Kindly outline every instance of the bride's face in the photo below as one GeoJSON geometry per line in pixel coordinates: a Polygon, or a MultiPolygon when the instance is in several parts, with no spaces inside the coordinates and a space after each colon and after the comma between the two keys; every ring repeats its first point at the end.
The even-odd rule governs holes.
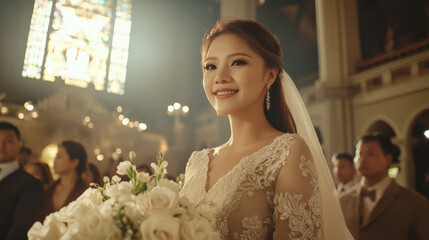
{"type": "Polygon", "coordinates": [[[266,89],[267,83],[271,84],[275,78],[275,70],[266,69],[263,58],[253,51],[244,40],[234,34],[223,34],[214,39],[209,48],[203,63],[203,83],[205,92],[209,101],[218,114],[222,115],[238,113],[244,111],[253,111],[256,109],[262,110],[266,89]]]}

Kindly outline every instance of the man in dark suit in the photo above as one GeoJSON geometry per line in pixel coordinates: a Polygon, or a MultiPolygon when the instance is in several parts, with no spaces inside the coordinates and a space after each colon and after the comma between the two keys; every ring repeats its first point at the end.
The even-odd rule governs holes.
{"type": "Polygon", "coordinates": [[[25,172],[18,164],[17,157],[21,148],[21,140],[19,130],[11,124],[6,122],[0,122],[0,239],[5,240],[16,240],[27,239],[27,232],[34,222],[39,219],[43,202],[43,194],[44,188],[41,182],[25,172]]]}
{"type": "Polygon", "coordinates": [[[388,239],[393,240],[414,239],[419,240],[429,239],[429,200],[422,195],[416,192],[398,185],[395,180],[388,177],[388,169],[393,160],[394,163],[399,155],[399,149],[391,142],[390,138],[380,135],[368,135],[360,138],[357,144],[355,161],[357,164],[357,168],[362,176],[362,181],[347,192],[339,196],[340,202],[347,225],[355,239],[370,240],[388,239]]]}
{"type": "Polygon", "coordinates": [[[344,192],[348,190],[353,187],[356,183],[355,178],[356,172],[353,157],[351,154],[345,153],[336,153],[332,156],[333,170],[334,175],[338,181],[337,192],[340,193],[344,192]]]}

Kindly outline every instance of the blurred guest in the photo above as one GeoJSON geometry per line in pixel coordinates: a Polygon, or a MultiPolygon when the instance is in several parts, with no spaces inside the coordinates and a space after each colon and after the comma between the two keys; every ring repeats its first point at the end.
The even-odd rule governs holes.
{"type": "Polygon", "coordinates": [[[32,152],[30,148],[26,147],[22,147],[18,155],[17,159],[21,167],[25,166],[27,163],[31,161],[32,152]]]}
{"type": "Polygon", "coordinates": [[[45,216],[60,209],[76,199],[87,189],[87,185],[80,177],[85,170],[87,162],[87,154],[83,145],[76,141],[65,141],[60,144],[55,159],[53,168],[55,173],[61,177],[46,191],[46,198],[44,210],[45,216]]]}
{"type": "Polygon", "coordinates": [[[94,163],[90,162],[88,162],[86,170],[81,174],[81,177],[84,182],[89,186],[90,183],[95,183],[101,186],[102,186],[102,181],[100,172],[98,168],[94,163]]]}
{"type": "Polygon", "coordinates": [[[164,175],[164,178],[172,181],[176,181],[176,177],[175,177],[172,175],[168,173],[164,175]]]}
{"type": "Polygon", "coordinates": [[[27,173],[20,167],[17,159],[21,146],[21,139],[19,130],[12,124],[5,122],[0,122],[0,239],[5,240],[16,240],[27,239],[27,232],[34,222],[40,219],[40,212],[43,202],[43,184],[38,180],[27,173]]]}
{"type": "Polygon", "coordinates": [[[149,174],[150,175],[154,174],[153,173],[152,169],[149,165],[145,164],[141,164],[137,166],[137,170],[140,172],[144,172],[149,174]]]}
{"type": "Polygon", "coordinates": [[[389,167],[392,162],[397,162],[400,152],[398,147],[392,144],[390,138],[380,135],[367,135],[360,138],[356,146],[356,155],[355,160],[357,164],[357,168],[362,176],[361,183],[356,185],[351,189],[340,196],[340,202],[347,225],[356,240],[363,239],[367,240],[376,239],[414,239],[418,240],[429,239],[429,200],[417,192],[401,186],[388,176],[388,171],[389,167]]]}
{"type": "Polygon", "coordinates": [[[38,179],[44,184],[44,188],[46,189],[51,186],[52,183],[53,185],[53,179],[51,171],[48,164],[40,162],[30,162],[25,165],[24,168],[25,171],[34,177],[38,179]]]}
{"type": "Polygon", "coordinates": [[[352,155],[347,153],[337,153],[332,156],[333,167],[334,165],[333,170],[334,175],[338,181],[337,192],[339,193],[347,191],[349,189],[356,183],[354,179],[355,179],[356,172],[352,155]]]}

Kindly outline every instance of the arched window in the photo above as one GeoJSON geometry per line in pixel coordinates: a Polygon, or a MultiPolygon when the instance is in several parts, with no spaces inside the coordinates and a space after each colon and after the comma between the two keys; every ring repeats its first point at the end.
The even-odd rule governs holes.
{"type": "Polygon", "coordinates": [[[131,0],[36,0],[34,5],[22,74],[25,77],[44,80],[52,82],[58,80],[64,81],[65,84],[84,88],[91,87],[98,91],[105,91],[116,94],[124,94],[124,88],[126,77],[126,71],[131,25],[131,0]]]}
{"type": "Polygon", "coordinates": [[[379,134],[387,136],[391,138],[396,136],[396,135],[393,129],[389,124],[384,121],[380,120],[378,120],[371,125],[367,131],[368,134],[379,134]]]}
{"type": "Polygon", "coordinates": [[[412,125],[411,130],[411,134],[413,141],[412,152],[415,164],[415,180],[416,190],[424,195],[429,199],[429,108],[420,113],[415,119],[412,125]]]}

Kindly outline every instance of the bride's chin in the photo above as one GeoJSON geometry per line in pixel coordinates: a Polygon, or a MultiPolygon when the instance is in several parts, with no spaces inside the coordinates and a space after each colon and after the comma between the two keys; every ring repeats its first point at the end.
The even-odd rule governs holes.
{"type": "Polygon", "coordinates": [[[217,115],[220,116],[224,116],[230,113],[229,112],[229,111],[225,109],[214,108],[214,111],[215,109],[217,115]]]}

